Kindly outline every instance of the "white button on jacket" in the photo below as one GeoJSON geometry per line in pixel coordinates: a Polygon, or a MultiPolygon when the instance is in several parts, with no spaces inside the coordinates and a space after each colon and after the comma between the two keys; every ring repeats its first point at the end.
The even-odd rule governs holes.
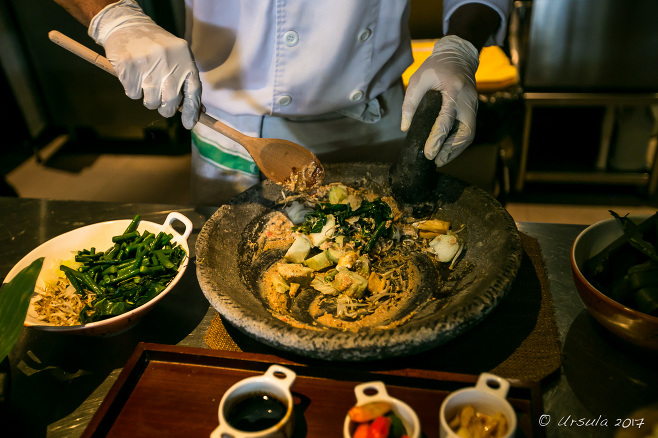
{"type": "Polygon", "coordinates": [[[277,103],[278,105],[283,106],[287,106],[291,104],[292,100],[292,98],[288,95],[283,95],[279,97],[278,96],[277,103]]]}
{"type": "Polygon", "coordinates": [[[359,90],[354,90],[350,95],[350,101],[355,102],[355,103],[360,101],[363,100],[364,96],[365,95],[363,91],[359,90]]]}
{"type": "Polygon", "coordinates": [[[371,30],[369,29],[364,29],[359,33],[358,38],[359,41],[364,42],[368,40],[371,34],[371,30]]]}
{"type": "Polygon", "coordinates": [[[296,32],[291,30],[285,33],[283,39],[284,37],[285,44],[289,47],[294,47],[299,41],[299,36],[296,32]]]}

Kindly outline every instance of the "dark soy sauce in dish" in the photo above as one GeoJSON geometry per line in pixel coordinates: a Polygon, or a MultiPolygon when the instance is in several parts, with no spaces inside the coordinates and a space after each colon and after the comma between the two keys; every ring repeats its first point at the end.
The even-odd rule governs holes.
{"type": "Polygon", "coordinates": [[[233,428],[244,431],[253,432],[263,430],[271,427],[277,424],[285,415],[287,410],[285,404],[271,395],[260,393],[251,395],[238,402],[231,408],[227,417],[227,421],[233,428]]]}

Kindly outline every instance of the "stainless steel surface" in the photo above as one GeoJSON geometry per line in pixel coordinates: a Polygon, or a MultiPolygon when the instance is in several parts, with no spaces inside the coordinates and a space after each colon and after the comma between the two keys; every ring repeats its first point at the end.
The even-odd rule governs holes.
{"type": "Polygon", "coordinates": [[[649,105],[658,103],[658,93],[590,93],[576,92],[572,93],[556,92],[527,92],[522,95],[524,100],[534,105],[549,106],[606,106],[611,104],[622,105],[649,105]]]}
{"type": "MultiPolygon", "coordinates": [[[[140,204],[120,204],[29,199],[0,198],[0,208],[3,212],[3,224],[0,241],[3,251],[0,257],[0,275],[4,276],[26,253],[43,242],[70,229],[92,223],[140,214],[147,220],[162,221],[169,211],[180,211],[191,219],[195,228],[189,241],[192,259],[186,274],[175,290],[135,328],[114,337],[98,339],[56,335],[25,329],[10,356],[12,369],[10,419],[21,430],[6,436],[55,437],[76,437],[80,435],[116,379],[121,368],[139,341],[207,348],[203,338],[214,316],[196,282],[193,247],[199,230],[214,210],[166,205],[140,204]]],[[[519,229],[539,241],[546,267],[563,354],[563,367],[558,373],[542,382],[544,409],[551,419],[545,429],[548,437],[613,437],[617,418],[624,419],[636,408],[655,399],[657,358],[644,355],[621,344],[599,328],[585,310],[572,282],[569,261],[571,243],[584,226],[534,223],[518,223],[519,229]],[[592,422],[598,419],[597,426],[579,426],[569,421],[582,420],[592,422]]],[[[0,435],[4,436],[11,422],[0,425],[0,435]]]]}
{"type": "Polygon", "coordinates": [[[525,181],[532,182],[576,183],[603,184],[631,185],[642,186],[647,184],[649,180],[649,173],[643,173],[620,172],[612,173],[607,173],[603,171],[581,172],[540,171],[527,171],[525,174],[525,181]]]}
{"type": "MultiPolygon", "coordinates": [[[[615,110],[624,106],[655,105],[657,101],[658,77],[654,73],[658,67],[658,5],[654,0],[641,0],[630,3],[614,0],[516,0],[511,16],[509,34],[511,59],[518,68],[526,106],[526,112],[516,184],[517,191],[522,191],[526,182],[615,184],[634,185],[644,188],[649,196],[653,196],[658,188],[658,159],[650,164],[646,172],[638,172],[634,175],[609,175],[609,157],[614,141],[615,110]],[[569,173],[546,171],[528,172],[528,154],[534,107],[540,107],[605,106],[608,112],[602,121],[598,152],[592,159],[592,172],[573,172],[569,173]]],[[[552,142],[557,142],[580,129],[576,121],[570,120],[558,129],[552,142]]],[[[542,147],[545,143],[531,147],[542,147]]]]}
{"type": "Polygon", "coordinates": [[[527,90],[533,89],[571,91],[593,90],[598,91],[658,91],[658,77],[654,73],[658,66],[658,28],[655,24],[658,20],[658,6],[654,0],[636,0],[631,3],[614,0],[533,0],[525,2],[517,2],[517,11],[523,10],[525,14],[514,32],[519,34],[520,43],[522,47],[519,51],[522,85],[527,90]]]}

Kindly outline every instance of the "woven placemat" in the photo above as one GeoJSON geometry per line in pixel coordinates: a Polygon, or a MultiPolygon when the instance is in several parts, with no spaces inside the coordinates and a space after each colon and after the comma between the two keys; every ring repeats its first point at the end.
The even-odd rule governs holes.
{"type": "MultiPolygon", "coordinates": [[[[521,232],[521,239],[524,252],[519,272],[507,296],[487,318],[471,330],[446,344],[426,352],[402,358],[390,359],[372,368],[413,368],[469,374],[477,374],[488,371],[506,378],[537,382],[557,370],[561,364],[561,348],[541,249],[536,239],[521,232]]],[[[210,348],[215,349],[282,355],[280,351],[275,350],[247,336],[222,320],[218,313],[213,319],[204,339],[210,348]]]]}
{"type": "MultiPolygon", "coordinates": [[[[522,296],[531,289],[537,290],[537,281],[541,292],[540,300],[536,315],[536,320],[532,329],[522,340],[518,347],[507,359],[491,370],[495,374],[511,378],[517,378],[523,380],[539,381],[546,376],[559,369],[561,365],[561,349],[552,300],[540,246],[536,239],[521,233],[522,242],[525,254],[530,259],[531,265],[527,263],[520,270],[514,285],[510,293],[510,301],[518,303],[516,315],[526,307],[532,309],[537,298],[530,296],[522,296]]],[[[535,314],[528,312],[523,319],[531,323],[532,319],[527,318],[535,314]]],[[[511,312],[500,317],[515,315],[511,312]]],[[[522,322],[517,327],[521,329],[522,322]]]]}

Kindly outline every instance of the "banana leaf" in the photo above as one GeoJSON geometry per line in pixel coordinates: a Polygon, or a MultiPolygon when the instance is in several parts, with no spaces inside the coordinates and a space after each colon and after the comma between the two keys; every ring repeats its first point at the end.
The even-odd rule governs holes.
{"type": "Polygon", "coordinates": [[[30,299],[34,291],[37,279],[41,270],[44,258],[37,259],[28,266],[22,270],[10,281],[4,285],[0,291],[0,363],[9,353],[18,339],[28,310],[30,299]]]}

